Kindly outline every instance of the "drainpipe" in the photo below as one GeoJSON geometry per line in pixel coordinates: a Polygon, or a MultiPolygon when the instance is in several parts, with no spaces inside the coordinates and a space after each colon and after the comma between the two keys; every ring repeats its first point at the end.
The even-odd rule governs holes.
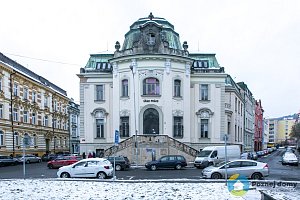
{"type": "Polygon", "coordinates": [[[11,126],[13,141],[13,158],[15,155],[15,140],[14,127],[13,112],[13,88],[12,77],[15,73],[16,75],[16,71],[13,70],[13,73],[10,74],[10,101],[11,107],[10,105],[11,117],[11,126]]]}

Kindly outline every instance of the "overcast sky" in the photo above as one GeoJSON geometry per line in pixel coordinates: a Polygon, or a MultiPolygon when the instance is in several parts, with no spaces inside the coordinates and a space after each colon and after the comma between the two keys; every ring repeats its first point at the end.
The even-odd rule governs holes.
{"type": "Polygon", "coordinates": [[[117,40],[123,45],[124,35],[128,30],[131,24],[142,17],[147,17],[151,11],[155,17],[163,17],[174,25],[176,32],[180,34],[180,40],[188,42],[190,52],[215,53],[219,63],[233,77],[236,82],[242,81],[246,83],[256,99],[261,99],[264,110],[264,117],[279,117],[300,112],[300,0],[174,0],[154,0],[150,1],[136,0],[112,0],[108,1],[100,0],[51,0],[46,1],[34,0],[0,0],[1,7],[0,12],[0,51],[6,55],[67,91],[68,97],[74,98],[76,103],[79,103],[79,79],[76,75],[87,62],[90,54],[102,52],[107,50],[114,51],[114,45],[117,40]],[[23,58],[19,56],[31,57],[36,59],[23,58]],[[37,59],[55,61],[51,62],[42,61],[37,59]],[[69,63],[61,64],[56,62],[69,63]]]}

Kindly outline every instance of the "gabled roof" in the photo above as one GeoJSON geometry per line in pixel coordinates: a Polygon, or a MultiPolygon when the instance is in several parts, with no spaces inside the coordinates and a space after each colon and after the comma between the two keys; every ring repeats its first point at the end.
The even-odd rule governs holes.
{"type": "Polygon", "coordinates": [[[45,78],[37,74],[25,67],[13,60],[6,56],[0,52],[0,62],[10,67],[15,71],[20,72],[18,73],[22,74],[36,82],[50,88],[55,91],[65,96],[67,96],[67,92],[61,88],[49,81],[45,78]]]}

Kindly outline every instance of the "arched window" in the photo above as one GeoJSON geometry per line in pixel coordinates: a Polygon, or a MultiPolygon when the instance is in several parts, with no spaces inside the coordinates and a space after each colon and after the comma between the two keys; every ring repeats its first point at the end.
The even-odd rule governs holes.
{"type": "Polygon", "coordinates": [[[65,137],[64,139],[65,143],[65,147],[69,147],[68,143],[68,139],[65,137]]]}
{"type": "Polygon", "coordinates": [[[174,97],[181,97],[181,80],[174,80],[174,97]]]}
{"type": "Polygon", "coordinates": [[[123,81],[122,79],[122,97],[128,97],[128,79],[124,79],[123,81]]]}
{"type": "Polygon", "coordinates": [[[144,78],[143,85],[143,95],[160,95],[160,87],[159,80],[155,78],[146,78],[145,80],[144,78]]]}

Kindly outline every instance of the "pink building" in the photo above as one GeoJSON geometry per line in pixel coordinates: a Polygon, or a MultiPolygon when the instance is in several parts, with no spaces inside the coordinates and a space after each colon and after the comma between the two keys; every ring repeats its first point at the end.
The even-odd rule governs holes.
{"type": "Polygon", "coordinates": [[[263,146],[262,147],[263,127],[263,113],[264,111],[261,104],[261,100],[256,100],[255,107],[255,124],[254,141],[254,151],[258,151],[262,150],[263,146]]]}

